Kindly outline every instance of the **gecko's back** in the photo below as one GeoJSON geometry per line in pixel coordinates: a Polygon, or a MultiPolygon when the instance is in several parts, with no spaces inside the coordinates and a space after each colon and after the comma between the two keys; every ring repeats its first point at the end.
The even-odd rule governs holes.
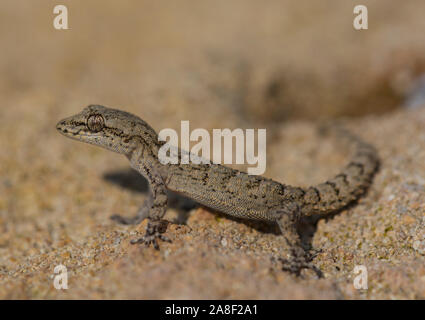
{"type": "Polygon", "coordinates": [[[276,181],[261,176],[251,175],[231,168],[216,164],[179,164],[171,165],[167,168],[166,183],[168,188],[194,199],[204,205],[231,215],[250,219],[269,220],[274,220],[274,216],[268,213],[291,202],[295,202],[305,216],[317,213],[328,213],[341,209],[362,195],[370,184],[379,164],[379,159],[374,148],[346,130],[336,126],[331,126],[327,128],[353,150],[353,154],[349,163],[339,174],[325,182],[305,189],[282,184],[276,181]]]}

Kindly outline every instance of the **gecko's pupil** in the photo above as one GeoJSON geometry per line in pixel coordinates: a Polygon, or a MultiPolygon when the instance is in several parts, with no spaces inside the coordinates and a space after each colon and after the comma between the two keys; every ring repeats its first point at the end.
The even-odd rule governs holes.
{"type": "Polygon", "coordinates": [[[88,118],[87,125],[90,131],[94,132],[98,132],[102,130],[104,126],[104,120],[102,116],[100,115],[93,115],[88,118]]]}

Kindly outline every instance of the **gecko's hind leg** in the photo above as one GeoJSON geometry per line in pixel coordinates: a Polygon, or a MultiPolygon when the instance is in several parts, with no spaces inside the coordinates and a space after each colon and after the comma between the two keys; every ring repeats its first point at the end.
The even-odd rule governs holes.
{"type": "Polygon", "coordinates": [[[312,262],[320,251],[313,250],[306,245],[302,243],[300,236],[297,229],[297,225],[299,221],[300,215],[298,205],[293,203],[277,210],[273,213],[276,217],[276,221],[287,244],[291,253],[291,257],[287,259],[285,258],[279,258],[279,260],[282,264],[282,270],[289,272],[297,276],[300,276],[303,269],[309,269],[314,271],[319,278],[323,278],[323,274],[312,262]]]}
{"type": "Polygon", "coordinates": [[[149,197],[147,198],[139,209],[136,215],[132,217],[127,217],[116,214],[112,215],[110,219],[124,225],[133,225],[141,223],[144,219],[148,218],[151,209],[153,204],[153,197],[152,193],[149,193],[149,197]]]}
{"type": "Polygon", "coordinates": [[[314,271],[319,278],[323,277],[323,272],[312,263],[313,260],[317,255],[320,251],[312,253],[307,251],[300,247],[295,246],[291,248],[291,258],[287,259],[283,258],[279,258],[279,260],[282,264],[282,270],[289,272],[297,276],[300,276],[303,269],[309,269],[314,271]]]}

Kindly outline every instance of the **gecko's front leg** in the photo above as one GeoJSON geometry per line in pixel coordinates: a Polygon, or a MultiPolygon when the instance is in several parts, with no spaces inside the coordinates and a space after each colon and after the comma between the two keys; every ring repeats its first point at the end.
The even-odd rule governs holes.
{"type": "Polygon", "coordinates": [[[125,218],[116,215],[111,218],[117,221],[126,224],[132,224],[140,222],[147,218],[149,219],[145,234],[142,238],[132,240],[131,244],[143,243],[147,246],[152,244],[155,249],[159,249],[158,239],[164,241],[171,242],[171,240],[162,233],[166,232],[169,221],[163,220],[167,207],[168,200],[166,186],[160,171],[161,164],[153,155],[150,149],[143,145],[139,145],[128,157],[132,167],[145,177],[148,181],[150,188],[150,193],[149,197],[144,203],[135,217],[131,218],[125,218]]]}
{"type": "MultiPolygon", "coordinates": [[[[146,246],[153,245],[155,249],[159,249],[158,239],[169,242],[172,241],[162,233],[166,232],[169,222],[162,219],[165,214],[167,207],[167,195],[165,185],[160,177],[154,178],[149,170],[149,179],[151,190],[151,194],[147,202],[149,206],[147,217],[149,221],[147,226],[145,235],[141,238],[132,240],[131,244],[141,243],[145,243],[146,246]]],[[[142,214],[143,216],[147,213],[144,213],[145,208],[141,208],[142,214]]]]}
{"type": "Polygon", "coordinates": [[[168,221],[161,219],[165,213],[167,206],[167,199],[163,200],[160,196],[156,202],[155,200],[154,193],[151,191],[148,198],[144,202],[134,217],[126,217],[116,214],[109,217],[113,220],[121,224],[128,225],[134,225],[140,223],[147,218],[149,219],[145,236],[141,238],[132,240],[131,244],[144,243],[147,245],[153,244],[156,249],[160,249],[156,239],[160,239],[164,241],[171,242],[170,239],[163,235],[166,230],[169,223],[168,221]]]}
{"type": "Polygon", "coordinates": [[[149,194],[148,198],[144,201],[142,205],[139,209],[136,215],[131,217],[127,217],[117,214],[110,216],[110,219],[118,223],[125,225],[135,225],[140,223],[144,220],[149,217],[149,213],[153,205],[153,200],[154,200],[152,192],[149,192],[149,194]]]}

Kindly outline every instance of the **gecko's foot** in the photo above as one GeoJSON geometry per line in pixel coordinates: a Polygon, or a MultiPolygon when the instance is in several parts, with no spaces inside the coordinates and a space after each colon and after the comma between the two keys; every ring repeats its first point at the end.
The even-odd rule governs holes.
{"type": "Polygon", "coordinates": [[[120,224],[127,225],[132,225],[139,224],[143,219],[144,218],[139,216],[129,217],[125,217],[117,214],[113,214],[115,215],[110,216],[110,219],[120,224]]]}
{"type": "Polygon", "coordinates": [[[144,236],[142,238],[131,240],[131,244],[143,243],[147,246],[151,245],[152,244],[155,249],[159,251],[159,248],[158,239],[163,241],[170,242],[172,241],[167,237],[162,234],[166,231],[169,222],[165,220],[158,220],[156,221],[149,221],[149,222],[146,228],[146,232],[144,236]]]}
{"type": "Polygon", "coordinates": [[[292,257],[288,259],[279,258],[282,264],[282,270],[289,272],[299,277],[303,269],[309,269],[315,272],[318,278],[323,278],[323,274],[321,270],[315,266],[312,262],[315,257],[322,251],[320,250],[306,251],[299,247],[293,248],[291,250],[292,257]]]}

